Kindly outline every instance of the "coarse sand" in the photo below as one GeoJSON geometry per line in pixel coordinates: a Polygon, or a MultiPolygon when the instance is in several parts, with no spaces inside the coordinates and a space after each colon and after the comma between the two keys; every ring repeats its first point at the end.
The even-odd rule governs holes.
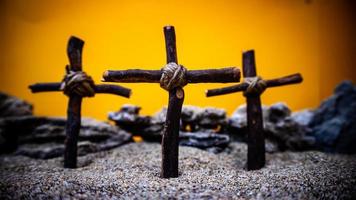
{"type": "Polygon", "coordinates": [[[356,156],[331,154],[314,151],[300,152],[287,152],[267,154],[267,164],[262,170],[248,171],[244,169],[247,153],[247,146],[242,143],[231,142],[228,149],[218,155],[190,147],[180,147],[179,154],[179,170],[180,174],[179,178],[163,179],[159,178],[161,159],[161,146],[156,143],[141,142],[128,144],[112,150],[79,157],[79,169],[63,169],[63,158],[58,158],[46,160],[34,159],[22,156],[8,155],[0,155],[0,199],[113,199],[166,199],[170,198],[187,199],[356,199],[356,156]]]}

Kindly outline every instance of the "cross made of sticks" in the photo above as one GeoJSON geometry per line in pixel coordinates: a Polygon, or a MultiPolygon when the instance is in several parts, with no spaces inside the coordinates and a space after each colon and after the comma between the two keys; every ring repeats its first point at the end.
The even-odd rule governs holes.
{"type": "Polygon", "coordinates": [[[254,170],[262,168],[265,164],[265,146],[263,126],[263,121],[260,96],[266,88],[281,86],[285,85],[294,84],[302,82],[302,77],[299,73],[275,79],[268,80],[264,80],[257,76],[256,68],[255,63],[255,55],[253,50],[243,52],[243,72],[244,82],[240,84],[228,87],[216,89],[209,90],[205,93],[207,97],[233,93],[243,91],[246,98],[247,106],[248,149],[247,164],[247,170],[254,170]]]}
{"type": "Polygon", "coordinates": [[[183,86],[189,83],[218,83],[239,82],[240,78],[240,72],[238,68],[232,67],[219,69],[197,70],[187,70],[182,66],[178,64],[176,49],[176,40],[174,26],[165,26],[164,30],[166,49],[167,65],[160,70],[143,70],[135,69],[131,70],[109,71],[104,72],[103,81],[110,82],[119,82],[134,83],[139,82],[160,83],[161,87],[165,89],[169,92],[169,100],[166,119],[162,136],[162,154],[161,177],[165,178],[178,177],[178,147],[179,131],[181,110],[184,98],[184,93],[183,86]]]}
{"type": "Polygon", "coordinates": [[[98,93],[112,94],[130,98],[131,90],[120,86],[103,84],[95,85],[91,77],[82,72],[82,50],[84,43],[81,39],[72,36],[68,41],[67,52],[70,64],[66,68],[67,74],[62,82],[48,83],[39,83],[31,85],[29,87],[33,93],[42,92],[46,92],[63,91],[69,98],[67,110],[66,135],[65,143],[64,162],[64,168],[76,168],[77,162],[77,145],[78,137],[81,125],[81,105],[83,97],[91,97],[98,93]]]}

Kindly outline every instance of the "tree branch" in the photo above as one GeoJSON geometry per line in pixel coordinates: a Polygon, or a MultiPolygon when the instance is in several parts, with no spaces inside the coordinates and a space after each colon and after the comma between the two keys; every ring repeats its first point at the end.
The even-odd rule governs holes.
{"type": "MultiPolygon", "coordinates": [[[[303,79],[300,73],[296,73],[298,74],[294,74],[276,79],[266,80],[267,88],[281,86],[299,83],[303,81],[303,79]]],[[[206,96],[209,97],[227,94],[243,91],[244,91],[247,89],[248,85],[247,83],[243,83],[236,85],[222,88],[207,90],[206,92],[206,96]]]]}

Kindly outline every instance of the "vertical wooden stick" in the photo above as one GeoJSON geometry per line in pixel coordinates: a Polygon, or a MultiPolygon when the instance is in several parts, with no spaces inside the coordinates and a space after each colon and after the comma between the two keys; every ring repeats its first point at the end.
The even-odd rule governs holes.
{"type": "Polygon", "coordinates": [[[64,158],[64,167],[67,168],[76,168],[77,164],[77,145],[81,124],[81,107],[82,97],[76,95],[70,96],[69,99],[67,111],[66,133],[65,145],[64,158]]]}
{"type": "MultiPolygon", "coordinates": [[[[246,96],[247,104],[247,111],[248,133],[248,155],[247,170],[254,170],[262,168],[265,164],[265,144],[263,126],[263,118],[261,106],[260,95],[252,96],[246,96]]],[[[243,53],[243,75],[246,79],[246,77],[256,77],[256,71],[254,51],[253,51],[248,51],[243,53]]]]}
{"type": "MultiPolygon", "coordinates": [[[[162,155],[161,178],[167,178],[178,177],[178,164],[179,140],[179,133],[180,119],[181,111],[184,99],[184,91],[180,86],[169,91],[169,101],[166,118],[165,125],[162,136],[162,155]]],[[[175,32],[174,27],[170,26],[164,27],[164,32],[166,45],[166,49],[167,63],[173,62],[178,63],[176,49],[175,32]]]]}
{"type": "MultiPolygon", "coordinates": [[[[65,142],[64,163],[64,168],[76,168],[77,162],[77,145],[79,133],[81,125],[81,107],[82,97],[75,95],[70,95],[69,99],[67,111],[66,136],[65,142]]],[[[85,42],[75,37],[71,37],[68,43],[67,52],[70,63],[70,69],[74,71],[82,71],[82,49],[85,42]]]]}
{"type": "Polygon", "coordinates": [[[169,104],[168,106],[166,120],[162,138],[162,161],[161,178],[167,178],[178,177],[178,173],[179,141],[179,130],[181,109],[183,104],[184,98],[184,92],[181,88],[177,88],[169,91],[169,104]]]}

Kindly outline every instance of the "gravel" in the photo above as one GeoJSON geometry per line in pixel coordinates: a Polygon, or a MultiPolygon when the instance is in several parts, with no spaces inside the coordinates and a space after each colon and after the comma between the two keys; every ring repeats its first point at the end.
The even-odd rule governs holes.
{"type": "Polygon", "coordinates": [[[159,178],[160,168],[160,144],[143,142],[141,143],[131,143],[112,150],[83,156],[78,158],[80,169],[62,169],[63,159],[57,158],[46,160],[34,159],[22,156],[6,155],[0,156],[0,199],[129,199],[140,199],[144,198],[155,199],[163,198],[194,199],[307,199],[356,199],[356,155],[349,155],[327,154],[315,151],[301,152],[288,152],[267,154],[267,163],[265,168],[255,171],[247,171],[243,168],[246,161],[246,145],[241,143],[231,143],[228,149],[218,155],[190,147],[180,147],[179,157],[180,177],[170,179],[163,179],[159,178]]]}

